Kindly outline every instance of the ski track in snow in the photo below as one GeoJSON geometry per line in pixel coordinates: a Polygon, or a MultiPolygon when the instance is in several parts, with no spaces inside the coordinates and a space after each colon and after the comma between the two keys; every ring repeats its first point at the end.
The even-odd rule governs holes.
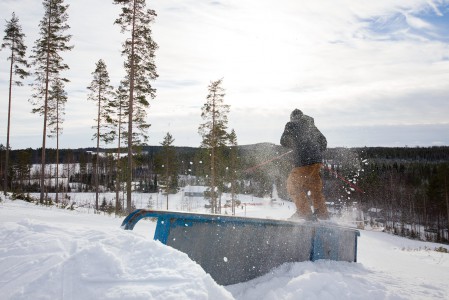
{"type": "MultiPolygon", "coordinates": [[[[362,231],[358,246],[358,263],[339,262],[324,260],[313,262],[287,263],[258,278],[246,282],[224,287],[219,285],[185,254],[152,240],[156,223],[149,221],[140,221],[133,232],[120,229],[122,219],[38,206],[20,201],[7,201],[0,204],[0,299],[210,299],[273,300],[296,299],[449,299],[449,289],[447,283],[449,276],[449,254],[430,250],[443,245],[410,240],[378,232],[362,231]]],[[[274,211],[272,206],[258,207],[254,214],[267,216],[274,211]]],[[[279,212],[278,216],[284,217],[292,211],[279,212]]]]}

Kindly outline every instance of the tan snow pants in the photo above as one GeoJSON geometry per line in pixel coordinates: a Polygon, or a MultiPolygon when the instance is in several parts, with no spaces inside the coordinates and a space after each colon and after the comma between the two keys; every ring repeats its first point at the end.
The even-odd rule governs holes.
{"type": "Polygon", "coordinates": [[[291,171],[287,181],[287,190],[294,202],[300,215],[305,218],[308,219],[312,216],[311,205],[313,205],[316,215],[320,219],[328,219],[328,213],[324,197],[322,191],[322,182],[320,172],[321,164],[319,163],[295,168],[291,171]]]}

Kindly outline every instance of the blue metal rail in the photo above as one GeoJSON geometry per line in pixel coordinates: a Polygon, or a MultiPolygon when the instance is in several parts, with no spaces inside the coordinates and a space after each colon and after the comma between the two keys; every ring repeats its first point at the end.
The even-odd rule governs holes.
{"type": "Polygon", "coordinates": [[[204,270],[212,276],[217,283],[224,285],[233,284],[249,280],[267,273],[273,268],[287,262],[293,262],[323,259],[357,262],[357,237],[361,234],[356,229],[311,222],[303,223],[288,221],[217,215],[188,213],[182,212],[145,210],[141,209],[133,212],[125,218],[121,227],[131,231],[141,218],[158,218],[154,239],[185,253],[193,260],[202,266],[204,270]]]}

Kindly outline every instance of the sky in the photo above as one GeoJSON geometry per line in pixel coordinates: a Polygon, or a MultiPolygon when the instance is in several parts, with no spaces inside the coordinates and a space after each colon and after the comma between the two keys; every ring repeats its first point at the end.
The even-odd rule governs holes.
{"type": "MultiPolygon", "coordinates": [[[[329,147],[420,146],[449,145],[449,0],[344,0],[340,1],[324,0],[266,0],[262,1],[212,0],[153,0],[146,4],[158,14],[152,26],[153,38],[159,45],[156,55],[158,78],[153,84],[157,91],[148,111],[149,145],[159,145],[168,131],[175,140],[174,145],[198,147],[202,141],[197,128],[202,123],[201,108],[205,102],[210,82],[223,78],[223,87],[226,91],[224,102],[230,105],[228,129],[235,129],[239,145],[267,142],[277,144],[292,110],[298,108],[315,119],[315,123],[327,138],[329,147]]],[[[112,84],[116,87],[124,75],[120,44],[127,38],[114,23],[121,9],[110,0],[65,0],[70,6],[68,11],[73,50],[62,55],[71,69],[63,73],[70,81],[66,87],[68,98],[63,134],[60,138],[60,148],[92,147],[96,112],[95,103],[86,100],[96,61],[103,59],[107,65],[112,84]]],[[[43,118],[31,113],[32,105],[28,102],[32,90],[27,86],[13,88],[11,136],[10,144],[13,149],[41,147],[43,118]]],[[[15,12],[25,33],[29,56],[38,35],[38,25],[43,15],[42,1],[33,0],[0,0],[0,16],[3,38],[6,21],[15,12]]],[[[3,50],[0,54],[0,144],[6,145],[9,70],[8,53],[3,50]]],[[[55,147],[56,139],[48,139],[47,148],[55,147]]],[[[25,83],[31,83],[35,78],[29,77],[25,83]]]]}

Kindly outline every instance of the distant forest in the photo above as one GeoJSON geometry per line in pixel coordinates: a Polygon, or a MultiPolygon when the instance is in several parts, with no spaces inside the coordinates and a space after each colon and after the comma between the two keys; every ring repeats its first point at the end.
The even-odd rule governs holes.
{"type": "MultiPolygon", "coordinates": [[[[390,161],[394,160],[398,161],[440,163],[449,162],[449,146],[435,146],[433,147],[374,147],[352,148],[328,148],[325,154],[326,160],[338,158],[347,153],[354,153],[358,155],[358,158],[364,159],[381,160],[390,161]]],[[[79,163],[80,157],[82,154],[87,156],[95,154],[97,148],[91,147],[86,148],[70,149],[60,149],[60,155],[61,161],[67,161],[68,157],[74,159],[75,163],[79,163]]],[[[275,153],[277,151],[288,151],[280,146],[267,143],[261,143],[261,144],[237,146],[240,153],[254,151],[258,153],[263,152],[275,153]]],[[[40,164],[41,148],[33,149],[28,147],[27,149],[11,150],[10,153],[12,161],[16,163],[20,154],[26,152],[30,159],[29,163],[34,164],[40,164]]],[[[202,149],[193,147],[178,147],[174,146],[178,157],[194,157],[197,152],[202,149]]],[[[161,152],[164,146],[141,146],[138,152],[145,153],[151,157],[161,152]]],[[[51,159],[49,163],[54,163],[56,149],[46,149],[47,153],[51,159]]],[[[118,149],[110,148],[100,148],[100,152],[105,153],[115,153],[118,149]]],[[[0,145],[0,153],[4,154],[4,146],[0,145]]]]}
{"type": "MultiPolygon", "coordinates": [[[[396,147],[331,148],[326,151],[322,174],[326,199],[336,210],[356,206],[364,212],[366,220],[372,224],[383,224],[389,232],[420,239],[421,228],[425,228],[425,239],[446,242],[449,225],[449,146],[439,147],[396,147]]],[[[285,187],[286,179],[292,166],[288,155],[277,158],[289,150],[273,144],[264,143],[252,145],[237,146],[238,160],[237,179],[238,185],[234,192],[259,196],[271,196],[274,184],[281,199],[288,199],[285,187]]],[[[164,187],[163,177],[164,169],[163,146],[142,146],[136,153],[134,159],[133,182],[138,182],[133,190],[143,192],[154,192],[164,187]]],[[[174,147],[176,160],[177,186],[182,187],[186,185],[205,185],[207,178],[207,150],[202,148],[186,147],[174,147]]],[[[39,190],[38,182],[32,178],[38,178],[37,172],[32,166],[40,163],[41,149],[10,150],[10,173],[12,191],[30,192],[39,190]]],[[[80,149],[59,149],[61,165],[73,166],[66,175],[69,182],[83,182],[82,189],[72,191],[93,191],[92,172],[97,149],[91,148],[80,149]]],[[[114,156],[105,154],[114,154],[117,149],[101,149],[100,183],[107,190],[113,191],[116,174],[114,170],[114,156]]],[[[229,192],[229,175],[224,167],[219,190],[229,192]]],[[[47,161],[50,165],[55,162],[55,149],[47,149],[47,161]]],[[[0,173],[2,178],[5,171],[3,163],[5,150],[3,146],[0,150],[0,173]]],[[[226,157],[230,155],[232,146],[223,149],[223,164],[227,161],[226,157]]]]}

